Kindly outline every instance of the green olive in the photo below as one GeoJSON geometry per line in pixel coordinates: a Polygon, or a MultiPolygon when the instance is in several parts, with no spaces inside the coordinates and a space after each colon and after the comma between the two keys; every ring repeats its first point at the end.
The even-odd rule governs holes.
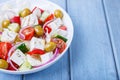
{"type": "Polygon", "coordinates": [[[0,68],[5,69],[9,68],[8,67],[8,62],[6,60],[0,59],[0,68]]]}
{"type": "Polygon", "coordinates": [[[58,9],[54,11],[54,14],[56,18],[63,18],[63,14],[61,10],[58,9]]]}
{"type": "Polygon", "coordinates": [[[2,27],[5,28],[7,28],[10,23],[10,21],[8,20],[4,20],[2,23],[2,27]]]}
{"type": "Polygon", "coordinates": [[[45,51],[48,52],[52,51],[56,48],[56,44],[54,42],[50,42],[46,44],[45,47],[45,51]]]}
{"type": "Polygon", "coordinates": [[[44,32],[43,28],[39,25],[38,25],[34,27],[36,35],[38,36],[42,36],[44,33],[44,32]]]}
{"type": "Polygon", "coordinates": [[[25,17],[31,14],[31,13],[30,9],[26,8],[20,12],[20,16],[23,17],[25,17]]]}

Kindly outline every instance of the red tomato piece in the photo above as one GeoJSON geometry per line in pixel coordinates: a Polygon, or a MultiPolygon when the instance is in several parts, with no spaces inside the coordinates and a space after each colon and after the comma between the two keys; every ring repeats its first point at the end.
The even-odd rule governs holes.
{"type": "Polygon", "coordinates": [[[17,24],[21,25],[21,20],[19,16],[17,16],[13,17],[10,21],[12,23],[19,23],[17,24]]]}
{"type": "Polygon", "coordinates": [[[48,20],[49,21],[54,19],[54,15],[52,14],[50,15],[49,15],[45,21],[45,24],[48,20]]]}
{"type": "Polygon", "coordinates": [[[45,51],[44,51],[40,49],[35,49],[29,52],[27,53],[31,55],[34,54],[41,54],[39,55],[45,54],[45,51]]]}
{"type": "MultiPolygon", "coordinates": [[[[11,65],[9,62],[7,70],[15,71],[15,70],[11,65]]],[[[12,61],[11,61],[14,66],[14,67],[18,68],[20,66],[18,65],[12,61]]]]}
{"type": "Polygon", "coordinates": [[[60,53],[62,53],[65,49],[67,46],[65,42],[61,39],[57,38],[52,38],[51,41],[57,44],[57,48],[58,48],[60,53]]]}
{"type": "Polygon", "coordinates": [[[43,23],[39,18],[38,21],[39,25],[43,25],[43,23]]]}
{"type": "Polygon", "coordinates": [[[67,30],[67,27],[65,26],[61,26],[60,29],[65,30],[67,30]]]}
{"type": "Polygon", "coordinates": [[[0,42],[0,58],[5,59],[3,60],[7,60],[8,56],[8,53],[12,46],[12,44],[7,42],[0,42]]]}
{"type": "Polygon", "coordinates": [[[46,26],[45,25],[44,30],[46,33],[48,31],[49,34],[52,30],[50,27],[46,26]]]}
{"type": "Polygon", "coordinates": [[[35,32],[33,27],[28,27],[24,29],[21,33],[25,36],[25,40],[31,40],[31,39],[34,35],[35,32]]]}

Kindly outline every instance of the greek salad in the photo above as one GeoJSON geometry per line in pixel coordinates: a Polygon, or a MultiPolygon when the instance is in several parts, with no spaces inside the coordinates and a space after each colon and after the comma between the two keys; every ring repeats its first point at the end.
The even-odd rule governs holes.
{"type": "Polygon", "coordinates": [[[52,12],[51,11],[42,9],[38,7],[36,7],[32,9],[32,10],[28,8],[25,8],[20,11],[17,13],[13,11],[6,11],[6,13],[5,17],[8,17],[2,20],[0,24],[0,69],[10,70],[15,71],[24,71],[29,70],[43,66],[49,63],[55,59],[57,57],[62,54],[62,52],[66,49],[67,45],[67,28],[64,24],[63,18],[64,16],[63,12],[59,9],[57,9],[52,12]]]}

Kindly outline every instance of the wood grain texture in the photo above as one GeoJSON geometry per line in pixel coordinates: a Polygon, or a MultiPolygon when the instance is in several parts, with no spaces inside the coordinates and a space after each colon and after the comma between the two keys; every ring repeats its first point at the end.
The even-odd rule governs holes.
{"type": "Polygon", "coordinates": [[[116,71],[111,45],[109,38],[107,29],[106,24],[105,17],[101,0],[68,0],[68,12],[72,18],[74,25],[75,32],[74,37],[74,38],[71,49],[71,70],[71,80],[117,80],[116,71]]]}
{"type": "MultiPolygon", "coordinates": [[[[69,77],[69,67],[68,54],[68,50],[63,57],[55,64],[45,70],[44,70],[40,72],[34,73],[35,74],[24,75],[24,80],[70,80],[69,77]]],[[[66,9],[66,4],[65,0],[50,0],[53,2],[59,5],[63,8],[66,9]]]]}
{"type": "Polygon", "coordinates": [[[103,0],[105,11],[106,16],[106,20],[108,23],[108,27],[109,33],[111,36],[111,42],[113,47],[113,51],[116,63],[117,70],[119,79],[120,80],[120,36],[119,38],[120,34],[120,0],[113,0],[115,1],[111,0],[106,0],[108,1],[104,0],[103,0]]]}

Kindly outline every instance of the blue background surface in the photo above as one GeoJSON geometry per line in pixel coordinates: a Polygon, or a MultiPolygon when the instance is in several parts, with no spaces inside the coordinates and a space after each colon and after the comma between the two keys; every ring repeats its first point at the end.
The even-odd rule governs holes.
{"type": "MultiPolygon", "coordinates": [[[[13,75],[2,73],[0,73],[0,80],[120,80],[120,31],[120,0],[49,0],[59,5],[66,10],[72,19],[74,26],[75,32],[74,30],[74,38],[70,47],[66,53],[57,63],[46,69],[42,71],[36,73],[25,75],[13,75]]],[[[1,4],[5,0],[0,0],[1,4]]]]}

